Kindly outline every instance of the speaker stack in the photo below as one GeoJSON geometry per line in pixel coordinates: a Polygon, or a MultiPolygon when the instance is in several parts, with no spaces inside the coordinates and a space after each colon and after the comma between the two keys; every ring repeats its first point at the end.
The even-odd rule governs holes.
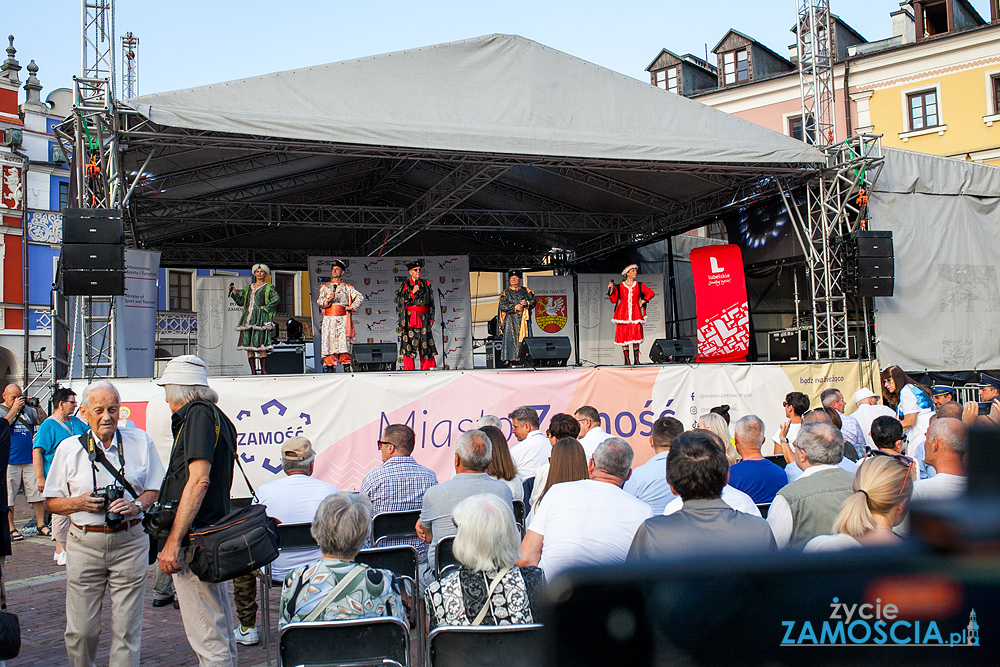
{"type": "Polygon", "coordinates": [[[124,235],[122,213],[121,209],[63,209],[63,244],[61,253],[62,291],[66,296],[119,296],[125,294],[124,273],[124,235]]]}
{"type": "Polygon", "coordinates": [[[846,239],[845,248],[846,252],[845,267],[849,277],[848,284],[853,286],[853,293],[860,297],[892,297],[894,288],[894,257],[892,231],[859,231],[853,233],[846,239]]]}

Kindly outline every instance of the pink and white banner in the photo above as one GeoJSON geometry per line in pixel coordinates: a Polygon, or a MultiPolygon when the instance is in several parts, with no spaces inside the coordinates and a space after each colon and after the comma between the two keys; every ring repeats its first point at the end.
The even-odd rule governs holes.
{"type": "MultiPolygon", "coordinates": [[[[211,386],[220,393],[220,406],[233,421],[239,434],[239,453],[252,483],[259,485],[280,476],[280,448],[283,441],[298,434],[309,438],[318,452],[317,475],[343,489],[357,489],[365,473],[381,464],[376,444],[388,423],[407,423],[416,433],[415,459],[434,470],[442,480],[451,477],[456,439],[485,413],[502,417],[504,431],[514,445],[506,415],[520,405],[533,405],[540,414],[543,433],[552,415],[592,404],[601,413],[604,430],[627,440],[635,451],[635,466],[652,456],[649,440],[652,423],[661,416],[672,415],[691,428],[699,415],[720,404],[730,404],[733,420],[752,413],[764,420],[768,434],[775,432],[783,419],[782,399],[792,390],[805,392],[816,406],[823,388],[837,387],[847,396],[862,386],[859,363],[783,365],[717,364],[555,369],[540,371],[494,370],[341,374],[210,379],[211,386]]],[[[171,445],[169,409],[163,399],[163,391],[150,380],[115,380],[131,419],[150,433],[165,460],[171,445]]],[[[234,483],[234,497],[244,493],[242,480],[234,483]]]]}

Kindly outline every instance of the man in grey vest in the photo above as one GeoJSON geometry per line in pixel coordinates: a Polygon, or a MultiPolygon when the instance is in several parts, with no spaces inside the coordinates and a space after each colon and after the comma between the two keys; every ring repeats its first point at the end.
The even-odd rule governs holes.
{"type": "Polygon", "coordinates": [[[801,550],[808,541],[818,535],[832,534],[834,521],[844,500],[852,494],[853,475],[837,466],[843,455],[844,440],[840,430],[827,423],[817,422],[802,425],[793,448],[796,465],[804,471],[801,476],[778,491],[769,511],[767,519],[779,548],[787,547],[801,550]]]}

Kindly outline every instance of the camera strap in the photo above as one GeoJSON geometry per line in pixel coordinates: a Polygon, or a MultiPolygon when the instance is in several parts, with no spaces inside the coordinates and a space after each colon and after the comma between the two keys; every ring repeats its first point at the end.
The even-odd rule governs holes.
{"type": "Polygon", "coordinates": [[[116,439],[121,470],[117,470],[110,464],[102,448],[97,446],[93,437],[93,430],[84,435],[79,435],[79,441],[88,454],[92,467],[92,472],[94,480],[94,487],[97,488],[96,477],[96,467],[95,462],[101,463],[121,486],[135,498],[139,497],[132,486],[124,476],[125,462],[122,437],[120,431],[116,431],[116,439]]]}

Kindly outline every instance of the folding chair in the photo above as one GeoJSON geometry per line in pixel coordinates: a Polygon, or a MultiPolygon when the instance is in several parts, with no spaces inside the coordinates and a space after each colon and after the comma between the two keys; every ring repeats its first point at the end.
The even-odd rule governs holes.
{"type": "Polygon", "coordinates": [[[415,525],[420,516],[420,510],[397,512],[384,512],[374,515],[372,522],[372,539],[374,546],[378,547],[381,540],[393,538],[416,537],[415,525]]]}
{"type": "Polygon", "coordinates": [[[520,530],[522,538],[524,537],[526,529],[525,522],[525,501],[516,499],[512,501],[515,522],[520,530]]]}
{"type": "Polygon", "coordinates": [[[769,509],[772,503],[764,503],[762,504],[758,504],[756,505],[761,514],[762,518],[766,519],[768,514],[769,509]]]}
{"type": "Polygon", "coordinates": [[[395,617],[382,617],[336,621],[289,623],[280,630],[278,636],[278,667],[320,667],[381,665],[401,667],[409,667],[409,629],[406,623],[395,617]]]}
{"type": "MultiPolygon", "coordinates": [[[[311,523],[278,523],[279,543],[279,553],[291,551],[312,550],[319,547],[311,534],[311,523]]],[[[259,583],[262,605],[262,639],[266,660],[270,660],[271,638],[270,599],[270,590],[275,583],[272,578],[272,568],[270,563],[264,567],[264,578],[259,583]]]]}
{"type": "Polygon", "coordinates": [[[371,567],[389,570],[405,582],[410,598],[410,619],[413,626],[418,632],[418,655],[422,655],[425,637],[422,620],[422,597],[419,590],[418,575],[418,556],[415,549],[409,545],[398,545],[398,546],[370,548],[360,551],[354,561],[371,567]]]}
{"type": "Polygon", "coordinates": [[[478,667],[533,667],[544,664],[542,637],[542,624],[526,624],[522,625],[488,626],[442,626],[435,629],[428,635],[426,667],[465,667],[471,665],[478,667]]]}
{"type": "Polygon", "coordinates": [[[435,576],[439,579],[451,569],[460,565],[453,553],[453,544],[455,535],[442,537],[435,545],[435,576]]]}

